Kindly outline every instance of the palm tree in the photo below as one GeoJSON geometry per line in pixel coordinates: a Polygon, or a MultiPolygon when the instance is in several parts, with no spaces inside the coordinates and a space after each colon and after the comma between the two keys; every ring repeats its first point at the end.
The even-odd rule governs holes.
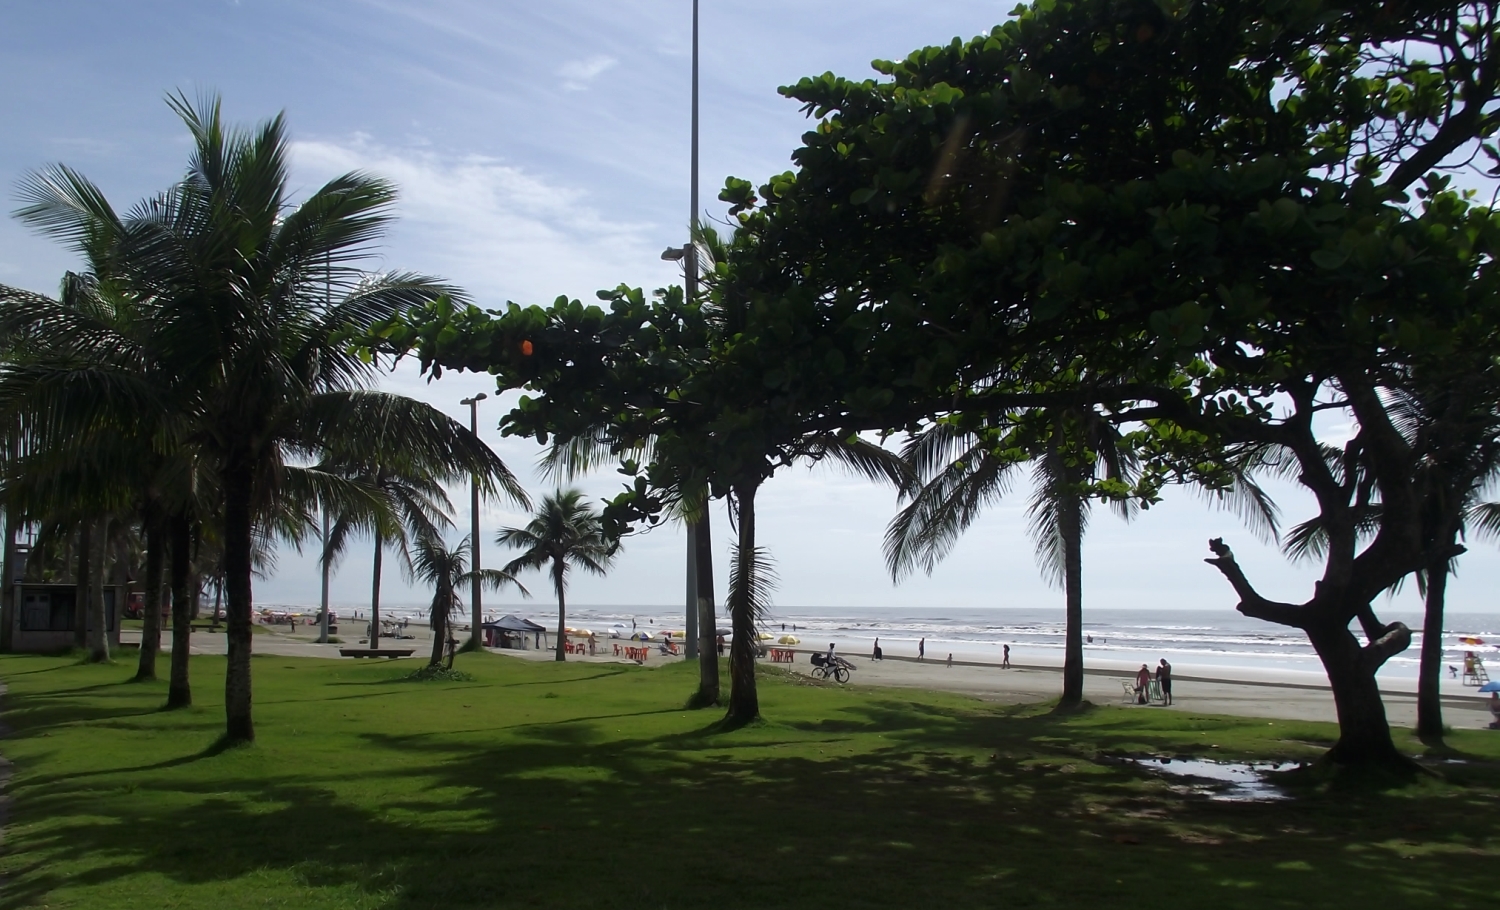
{"type": "Polygon", "coordinates": [[[362,528],[370,532],[374,542],[372,566],[370,649],[378,649],[380,637],[380,598],[384,553],[388,544],[394,544],[404,573],[410,577],[413,571],[412,541],[441,540],[443,532],[453,526],[450,515],[452,505],[434,471],[423,466],[377,460],[370,464],[325,465],[324,469],[348,476],[369,490],[385,507],[376,512],[366,508],[347,509],[334,519],[322,558],[326,564],[336,559],[352,531],[362,528]]]}
{"type": "MultiPolygon", "coordinates": [[[[1031,531],[1044,576],[1052,584],[1062,583],[1065,593],[1065,635],[1063,691],[1059,707],[1066,709],[1080,705],[1083,695],[1083,649],[1081,571],[1081,540],[1089,519],[1084,489],[1102,465],[1104,477],[1128,483],[1137,464],[1120,445],[1120,433],[1094,412],[1072,412],[1055,418],[1033,466],[1033,493],[1028,510],[1031,531]]],[[[913,470],[929,479],[887,528],[885,546],[888,567],[896,582],[919,566],[929,575],[987,506],[1006,495],[1022,462],[996,455],[996,442],[983,434],[940,424],[913,439],[904,453],[913,470]]],[[[1128,520],[1133,509],[1126,499],[1113,504],[1128,520]]]]}
{"type": "MultiPolygon", "coordinates": [[[[180,92],[168,101],[189,129],[194,147],[184,179],[120,220],[91,183],[64,167],[38,174],[24,218],[44,232],[86,250],[101,237],[133,299],[149,303],[153,360],[172,378],[171,404],[216,472],[222,522],[227,613],[226,742],[253,740],[250,680],[253,551],[256,533],[287,483],[295,459],[314,459],[331,446],[341,451],[410,451],[478,473],[503,474],[503,463],[444,414],[412,400],[368,391],[377,366],[353,353],[343,341],[410,306],[459,297],[458,291],[423,276],[401,273],[370,275],[359,269],[390,220],[396,190],[386,182],[356,172],[334,179],[294,206],[288,196],[289,149],[282,116],[247,131],[225,129],[217,97],[192,104],[180,92]]],[[[334,495],[341,479],[326,475],[309,479],[322,495],[334,495]]]]}
{"type": "MultiPolygon", "coordinates": [[[[1028,509],[1030,529],[1044,577],[1052,584],[1062,584],[1065,594],[1064,680],[1059,709],[1068,710],[1081,704],[1083,696],[1082,566],[1081,542],[1088,523],[1089,488],[1101,481],[1118,491],[1110,505],[1127,521],[1135,515],[1135,502],[1123,495],[1137,475],[1138,464],[1118,429],[1103,415],[1094,411],[1069,410],[1057,413],[1033,415],[1028,427],[1007,425],[990,429],[1016,430],[1033,453],[1033,494],[1028,509]]],[[[1007,494],[1023,461],[999,454],[1016,447],[999,444],[984,431],[964,430],[942,422],[911,441],[904,453],[914,472],[929,479],[887,528],[885,546],[888,567],[896,581],[918,567],[929,575],[983,511],[1007,494]]],[[[1275,536],[1275,507],[1250,477],[1249,471],[1259,464],[1253,458],[1228,466],[1233,482],[1228,488],[1207,491],[1218,503],[1233,510],[1259,531],[1275,536]]]]}
{"type": "Polygon", "coordinates": [[[458,592],[477,580],[497,591],[507,584],[514,584],[524,597],[530,597],[530,593],[510,574],[502,570],[484,569],[474,572],[468,570],[469,537],[465,538],[450,549],[440,537],[423,535],[416,539],[412,556],[413,576],[434,586],[434,596],[430,606],[429,623],[434,639],[429,665],[436,666],[441,663],[443,647],[453,614],[463,608],[463,602],[458,592]]]}
{"type": "Polygon", "coordinates": [[[566,621],[565,599],[568,573],[572,568],[581,568],[595,575],[604,576],[618,549],[604,537],[599,513],[583,501],[583,494],[577,489],[559,490],[545,498],[532,519],[524,528],[502,528],[495,539],[500,546],[523,550],[522,555],[509,562],[502,571],[512,576],[525,569],[549,570],[558,602],[557,661],[565,661],[566,621]]]}

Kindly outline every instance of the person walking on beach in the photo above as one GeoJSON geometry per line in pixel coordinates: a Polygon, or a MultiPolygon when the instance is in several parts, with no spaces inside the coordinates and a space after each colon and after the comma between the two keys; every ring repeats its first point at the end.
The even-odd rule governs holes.
{"type": "Polygon", "coordinates": [[[919,640],[918,655],[919,662],[923,660],[925,655],[925,636],[919,640]]]}
{"type": "Polygon", "coordinates": [[[1136,675],[1135,684],[1135,690],[1137,698],[1137,704],[1144,705],[1148,704],[1148,690],[1152,675],[1147,665],[1143,663],[1136,675]]]}
{"type": "Polygon", "coordinates": [[[950,652],[947,657],[946,663],[947,667],[951,668],[953,664],[953,654],[950,652]]]}
{"type": "Polygon", "coordinates": [[[1008,643],[1003,646],[1003,654],[1002,667],[1007,669],[1011,667],[1010,660],[1010,647],[1008,643]]]}
{"type": "Polygon", "coordinates": [[[878,636],[874,641],[872,652],[872,660],[883,660],[883,654],[879,644],[878,636]]]}
{"type": "Polygon", "coordinates": [[[1172,705],[1171,674],[1171,665],[1163,658],[1155,672],[1156,678],[1163,696],[1164,705],[1172,705]]]}

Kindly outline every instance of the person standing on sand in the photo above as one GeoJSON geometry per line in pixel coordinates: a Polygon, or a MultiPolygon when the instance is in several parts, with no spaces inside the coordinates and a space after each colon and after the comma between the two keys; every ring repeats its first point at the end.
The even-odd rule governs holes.
{"type": "Polygon", "coordinates": [[[872,660],[883,660],[882,651],[879,645],[879,638],[875,638],[872,650],[872,660]]]}
{"type": "Polygon", "coordinates": [[[1011,667],[1010,660],[1010,647],[1008,643],[1003,646],[1003,653],[1002,668],[1007,669],[1011,667]]]}
{"type": "Polygon", "coordinates": [[[925,636],[919,640],[918,655],[918,661],[923,661],[925,654],[925,636]]]}
{"type": "Polygon", "coordinates": [[[1135,684],[1135,690],[1137,697],[1137,704],[1144,705],[1148,704],[1148,691],[1151,678],[1151,673],[1147,665],[1143,663],[1136,675],[1135,684]]]}
{"type": "Polygon", "coordinates": [[[1164,705],[1172,705],[1171,674],[1171,665],[1163,658],[1160,662],[1155,675],[1163,696],[1164,705]]]}
{"type": "Polygon", "coordinates": [[[947,667],[951,668],[953,664],[953,654],[950,652],[947,657],[946,663],[947,667]]]}
{"type": "Polygon", "coordinates": [[[718,656],[723,656],[725,652],[726,644],[725,636],[718,634],[716,643],[718,656]]]}

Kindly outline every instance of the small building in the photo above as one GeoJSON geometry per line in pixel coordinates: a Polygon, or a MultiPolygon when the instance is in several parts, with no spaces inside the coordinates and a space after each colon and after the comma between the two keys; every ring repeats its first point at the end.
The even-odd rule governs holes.
{"type": "MultiPolygon", "coordinates": [[[[77,613],[76,586],[72,584],[18,582],[13,587],[15,608],[10,638],[11,650],[17,652],[45,652],[66,650],[73,645],[77,613]]],[[[106,585],[104,589],[107,634],[111,650],[120,648],[120,625],[127,597],[125,585],[106,585]]]]}
{"type": "Polygon", "coordinates": [[[506,615],[498,620],[482,624],[481,628],[483,632],[486,647],[524,650],[544,648],[545,627],[529,620],[511,615],[506,615]]]}

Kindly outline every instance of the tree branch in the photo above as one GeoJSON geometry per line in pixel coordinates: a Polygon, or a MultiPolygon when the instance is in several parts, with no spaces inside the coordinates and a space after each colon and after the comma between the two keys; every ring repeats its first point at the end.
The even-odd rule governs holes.
{"type": "Polygon", "coordinates": [[[1204,561],[1219,570],[1233,586],[1241,601],[1237,606],[1238,611],[1249,617],[1298,628],[1306,629],[1306,608],[1301,605],[1270,601],[1259,594],[1253,587],[1237,563],[1229,546],[1220,537],[1209,540],[1209,545],[1215,556],[1204,561]]]}
{"type": "Polygon", "coordinates": [[[1412,635],[1411,631],[1404,623],[1394,622],[1384,627],[1382,634],[1361,649],[1359,660],[1361,664],[1367,671],[1372,673],[1381,666],[1391,657],[1407,649],[1411,643],[1412,635]]]}

